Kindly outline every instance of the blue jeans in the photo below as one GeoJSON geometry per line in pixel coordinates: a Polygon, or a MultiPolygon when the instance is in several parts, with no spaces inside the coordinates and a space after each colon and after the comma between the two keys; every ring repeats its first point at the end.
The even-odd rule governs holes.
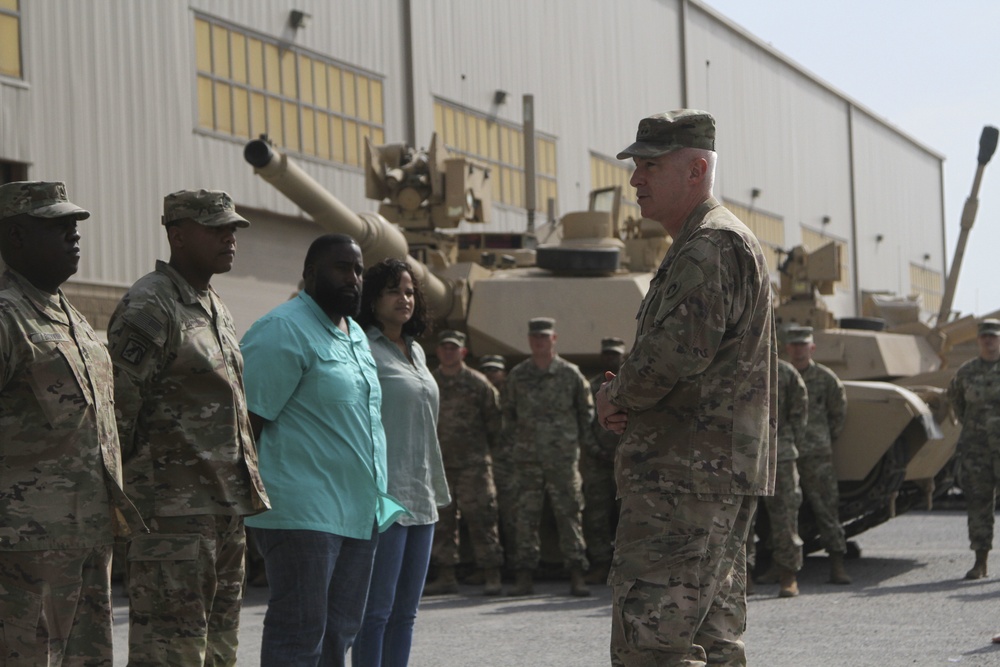
{"type": "Polygon", "coordinates": [[[372,539],[360,540],[318,531],[249,528],[264,558],[270,596],[265,617],[261,651],[261,667],[314,667],[346,664],[346,655],[361,625],[378,536],[373,525],[372,539]]]}
{"type": "Polygon", "coordinates": [[[357,667],[404,667],[408,664],[413,628],[428,569],[435,524],[415,526],[402,526],[396,523],[380,535],[363,624],[352,652],[352,666],[357,667]]]}

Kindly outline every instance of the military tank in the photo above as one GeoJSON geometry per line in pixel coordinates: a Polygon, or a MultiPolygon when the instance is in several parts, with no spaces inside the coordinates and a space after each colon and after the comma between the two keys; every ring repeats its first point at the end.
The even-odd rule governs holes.
{"type": "MultiPolygon", "coordinates": [[[[595,362],[599,339],[606,337],[634,338],[634,316],[669,242],[661,226],[651,220],[617,220],[621,193],[613,189],[591,193],[589,210],[566,214],[552,224],[558,229],[559,243],[539,243],[537,235],[458,230],[463,221],[472,229],[488,221],[491,209],[489,171],[468,158],[450,156],[433,139],[425,152],[400,144],[374,146],[366,142],[366,195],[379,203],[379,213],[354,213],[263,138],[247,143],[243,156],[261,177],[278,189],[323,228],[356,238],[368,266],[386,257],[407,258],[423,287],[439,325],[466,331],[472,353],[528,357],[526,322],[532,316],[550,316],[558,319],[559,353],[586,367],[595,362]]],[[[894,502],[906,478],[933,478],[936,447],[943,437],[940,421],[918,393],[886,381],[897,373],[896,369],[848,378],[849,414],[844,434],[835,442],[835,460],[842,487],[841,517],[848,534],[852,536],[895,515],[894,502]]],[[[840,277],[835,245],[810,254],[806,249],[794,249],[782,268],[783,302],[775,315],[779,322],[809,324],[818,329],[817,340],[823,362],[833,362],[833,349],[854,363],[859,357],[838,342],[855,333],[831,328],[836,324],[815,295],[840,277]],[[807,298],[796,292],[804,283],[812,286],[807,298]]],[[[901,341],[918,350],[929,368],[936,362],[913,334],[892,340],[893,351],[901,341]]],[[[804,512],[803,535],[809,549],[817,548],[819,535],[804,512]]],[[[878,338],[882,333],[869,331],[863,335],[878,338]]]]}

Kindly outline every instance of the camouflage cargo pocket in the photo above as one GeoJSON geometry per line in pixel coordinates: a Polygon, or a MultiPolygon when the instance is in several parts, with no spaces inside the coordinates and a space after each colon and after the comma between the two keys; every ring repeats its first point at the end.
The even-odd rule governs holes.
{"type": "Polygon", "coordinates": [[[15,587],[0,584],[0,624],[2,624],[2,646],[0,646],[0,663],[9,667],[32,667],[42,664],[47,664],[47,642],[37,640],[38,629],[42,606],[42,598],[40,594],[15,587]]]}
{"type": "Polygon", "coordinates": [[[83,418],[90,403],[89,394],[82,389],[83,383],[62,347],[57,345],[50,350],[41,354],[30,367],[30,383],[39,404],[53,428],[75,428],[83,418]]]}
{"type": "Polygon", "coordinates": [[[176,613],[179,607],[186,606],[185,600],[191,596],[200,597],[201,587],[198,556],[201,538],[197,535],[171,534],[154,534],[135,537],[129,544],[128,550],[130,602],[133,614],[156,616],[160,614],[176,613]]]}
{"type": "Polygon", "coordinates": [[[614,555],[610,583],[615,586],[639,579],[655,583],[667,584],[680,565],[688,561],[696,561],[705,556],[707,550],[708,532],[676,535],[659,535],[639,540],[616,548],[614,555]]]}

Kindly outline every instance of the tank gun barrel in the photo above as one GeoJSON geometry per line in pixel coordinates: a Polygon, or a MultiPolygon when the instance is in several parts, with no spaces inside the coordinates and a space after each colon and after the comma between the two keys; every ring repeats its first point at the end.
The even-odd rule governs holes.
{"type": "Polygon", "coordinates": [[[953,300],[957,287],[957,282],[970,230],[973,226],[978,209],[978,194],[985,168],[996,150],[1000,133],[996,127],[985,126],[981,134],[979,150],[977,158],[978,165],[971,192],[965,203],[962,214],[960,235],[956,246],[954,258],[948,274],[945,290],[937,320],[938,327],[945,324],[950,316],[953,300]]]}
{"type": "Polygon", "coordinates": [[[373,213],[354,213],[285,155],[274,150],[268,142],[258,139],[246,143],[243,156],[254,168],[255,172],[308,214],[318,224],[330,232],[346,234],[354,239],[361,249],[366,268],[386,258],[395,258],[407,261],[424,292],[428,307],[439,317],[447,317],[452,311],[455,300],[451,286],[432,274],[424,264],[408,255],[408,244],[402,232],[380,215],[373,213]]]}

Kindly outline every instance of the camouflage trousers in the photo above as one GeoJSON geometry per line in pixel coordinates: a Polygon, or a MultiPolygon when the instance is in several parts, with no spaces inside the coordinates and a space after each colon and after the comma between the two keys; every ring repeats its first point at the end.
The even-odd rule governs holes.
{"type": "Polygon", "coordinates": [[[516,528],[515,515],[517,498],[515,468],[514,463],[507,457],[494,453],[492,470],[497,496],[497,504],[501,542],[509,562],[513,562],[513,556],[516,552],[516,528]]]}
{"type": "Polygon", "coordinates": [[[994,536],[994,517],[996,502],[996,490],[1000,482],[1000,453],[989,447],[988,443],[963,443],[961,449],[961,486],[966,499],[968,518],[968,531],[971,549],[979,551],[984,550],[991,550],[994,536]]]}
{"type": "Polygon", "coordinates": [[[435,526],[431,561],[437,566],[453,566],[459,564],[459,516],[465,520],[477,565],[482,568],[500,568],[503,564],[504,556],[499,537],[496,490],[490,465],[486,464],[458,469],[445,468],[446,477],[452,496],[452,501],[448,506],[439,509],[439,519],[435,526]]]}
{"type": "Polygon", "coordinates": [[[539,527],[541,523],[545,494],[549,495],[558,533],[560,550],[566,566],[588,569],[585,544],[582,528],[582,515],[583,499],[581,478],[575,461],[564,462],[560,465],[551,463],[541,464],[519,462],[516,467],[517,501],[515,517],[516,527],[516,548],[513,566],[519,570],[536,570],[540,560],[540,548],[539,527]]]}
{"type": "Polygon", "coordinates": [[[612,543],[618,515],[613,463],[601,461],[591,453],[582,451],[580,462],[580,472],[582,477],[585,502],[583,510],[583,532],[590,561],[594,564],[610,564],[613,551],[612,543]]]}
{"type": "Polygon", "coordinates": [[[649,493],[623,496],[611,576],[613,611],[612,617],[611,664],[616,666],[661,667],[718,665],[746,666],[742,637],[746,622],[746,537],[757,500],[754,496],[649,493]]]}
{"type": "MultiPolygon", "coordinates": [[[[775,567],[794,572],[800,571],[803,565],[803,542],[798,533],[798,515],[802,499],[796,460],[777,461],[775,488],[775,495],[763,497],[763,504],[767,512],[770,531],[768,538],[772,556],[772,562],[775,567]]],[[[753,532],[752,527],[748,539],[748,561],[752,561],[750,554],[753,532]]]]}
{"type": "Polygon", "coordinates": [[[833,465],[832,454],[811,454],[806,456],[800,456],[797,465],[802,493],[805,499],[809,504],[816,520],[821,542],[826,550],[831,553],[846,553],[845,533],[839,519],[839,494],[836,471],[833,465]]]}
{"type": "Polygon", "coordinates": [[[9,667],[111,667],[113,658],[110,569],[112,554],[112,544],[83,549],[26,551],[0,551],[0,664],[9,667]]]}
{"type": "Polygon", "coordinates": [[[129,666],[135,666],[218,667],[235,665],[243,582],[246,542],[242,516],[195,515],[180,517],[155,517],[148,522],[152,532],[132,539],[128,549],[128,585],[130,601],[129,666]]]}

